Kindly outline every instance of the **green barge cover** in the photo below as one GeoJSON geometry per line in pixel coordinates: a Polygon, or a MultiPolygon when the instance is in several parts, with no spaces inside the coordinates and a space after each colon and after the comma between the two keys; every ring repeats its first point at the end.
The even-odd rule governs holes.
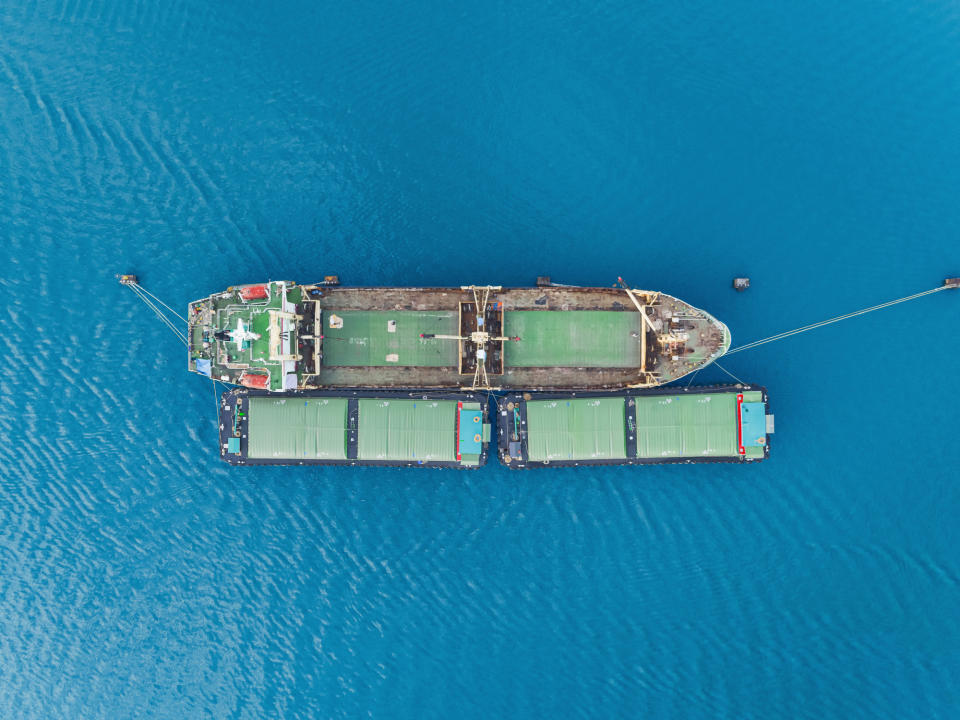
{"type": "MultiPolygon", "coordinates": [[[[637,458],[707,457],[737,457],[738,451],[737,392],[641,397],[636,397],[637,439],[637,458]]],[[[762,394],[758,391],[743,392],[744,402],[760,403],[759,418],[763,418],[762,394]]],[[[745,457],[763,457],[763,446],[755,444],[745,447],[745,457]]]]}
{"type": "Polygon", "coordinates": [[[248,436],[248,457],[260,459],[346,459],[347,419],[347,398],[285,398],[251,397],[249,401],[248,436]]]}
{"type": "Polygon", "coordinates": [[[739,457],[738,440],[742,441],[745,459],[764,458],[766,435],[763,396],[760,391],[746,391],[738,413],[737,391],[724,392],[620,397],[553,399],[526,402],[527,455],[529,462],[627,459],[628,436],[635,429],[637,459],[661,459],[725,457],[739,457]]]}
{"type": "Polygon", "coordinates": [[[420,334],[439,334],[455,336],[459,334],[457,311],[364,311],[324,310],[323,366],[359,367],[384,366],[431,367],[458,366],[458,342],[450,339],[423,339],[420,334]]]}
{"type": "Polygon", "coordinates": [[[449,400],[371,399],[361,398],[358,404],[359,419],[358,460],[417,461],[455,461],[457,402],[449,400]]]}
{"type": "Polygon", "coordinates": [[[509,337],[521,337],[519,342],[505,342],[504,364],[508,367],[586,367],[619,368],[638,367],[641,359],[640,336],[643,321],[637,311],[505,311],[504,316],[504,334],[509,337]]]}
{"type": "Polygon", "coordinates": [[[608,398],[584,398],[561,400],[527,401],[526,406],[528,434],[528,456],[530,461],[541,461],[592,459],[626,459],[625,402],[622,397],[608,398]]]}

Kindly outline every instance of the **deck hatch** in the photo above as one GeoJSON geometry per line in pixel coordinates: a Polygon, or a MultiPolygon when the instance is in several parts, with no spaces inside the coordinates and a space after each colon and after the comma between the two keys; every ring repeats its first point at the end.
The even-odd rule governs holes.
{"type": "Polygon", "coordinates": [[[615,398],[581,398],[554,400],[530,401],[526,403],[527,425],[527,444],[529,460],[538,461],[590,459],[625,459],[626,453],[625,403],[623,397],[615,398]]]}
{"type": "Polygon", "coordinates": [[[504,335],[511,337],[520,337],[518,341],[505,343],[505,367],[599,367],[616,368],[639,367],[641,356],[641,334],[643,321],[635,311],[522,311],[504,312],[504,335]]]}
{"type": "Polygon", "coordinates": [[[263,459],[346,459],[347,398],[293,398],[251,397],[249,401],[248,438],[248,457],[263,459]]]}
{"type": "Polygon", "coordinates": [[[360,367],[383,366],[430,367],[454,367],[458,364],[457,342],[443,339],[422,339],[421,334],[457,335],[458,314],[453,311],[363,311],[334,310],[338,322],[325,330],[323,342],[324,351],[322,363],[326,367],[360,367]]]}
{"type": "Polygon", "coordinates": [[[359,430],[356,456],[361,460],[407,461],[455,461],[456,402],[451,400],[420,400],[360,398],[358,402],[358,420],[359,430]]]}

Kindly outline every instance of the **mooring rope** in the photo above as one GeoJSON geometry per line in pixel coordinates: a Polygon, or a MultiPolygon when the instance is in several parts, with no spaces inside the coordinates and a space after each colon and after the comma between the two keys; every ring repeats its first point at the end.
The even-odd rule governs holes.
{"type": "MultiPolygon", "coordinates": [[[[147,291],[138,284],[125,283],[126,286],[131,289],[178,338],[184,345],[189,346],[188,340],[185,334],[178,328],[173,323],[150,298],[153,298],[165,308],[180,319],[186,321],[166,304],[147,291]]],[[[217,408],[219,408],[219,398],[217,394],[217,386],[221,387],[225,391],[230,391],[230,386],[218,379],[211,376],[207,376],[212,382],[214,396],[217,408]]]]}
{"type": "Polygon", "coordinates": [[[746,383],[739,378],[715,361],[714,364],[721,370],[736,381],[741,384],[746,385],[746,383]]]}
{"type": "Polygon", "coordinates": [[[185,337],[181,330],[175,326],[171,320],[164,315],[161,309],[147,296],[143,292],[141,287],[134,284],[128,285],[129,289],[135,293],[147,307],[151,309],[167,327],[172,329],[182,339],[185,337]]]}
{"type": "Polygon", "coordinates": [[[153,303],[148,297],[139,292],[136,286],[129,286],[139,298],[151,309],[161,322],[177,336],[180,341],[186,345],[188,344],[186,336],[170,319],[165,316],[158,306],[153,303]]]}
{"type": "Polygon", "coordinates": [[[724,356],[755,348],[759,346],[812,330],[847,319],[889,307],[948,289],[950,287],[945,285],[867,308],[781,333],[737,347],[727,351],[724,356]]]}
{"type": "Polygon", "coordinates": [[[155,314],[178,338],[185,346],[189,344],[186,335],[172,323],[170,319],[166,317],[156,304],[153,303],[146,295],[139,291],[143,290],[139,285],[133,284],[126,285],[133,291],[135,295],[143,301],[155,314]]]}
{"type": "Polygon", "coordinates": [[[187,320],[168,305],[154,295],[138,284],[131,286],[136,288],[147,295],[165,308],[185,324],[188,324],[187,320]]]}

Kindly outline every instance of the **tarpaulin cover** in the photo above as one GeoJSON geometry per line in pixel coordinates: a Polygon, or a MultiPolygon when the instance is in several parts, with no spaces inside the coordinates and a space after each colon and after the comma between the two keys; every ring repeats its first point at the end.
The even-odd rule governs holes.
{"type": "Polygon", "coordinates": [[[624,401],[622,397],[608,398],[591,398],[532,401],[526,403],[528,439],[528,456],[530,461],[626,458],[624,401]]]}
{"type": "Polygon", "coordinates": [[[282,398],[254,397],[249,399],[248,440],[248,458],[259,458],[297,459],[301,458],[346,459],[347,400],[343,398],[282,398]]]}
{"type": "Polygon", "coordinates": [[[509,367],[603,367],[607,368],[638,367],[640,363],[640,333],[643,321],[637,311],[508,311],[504,313],[504,334],[509,337],[520,337],[519,341],[504,342],[505,365],[509,367]]]}
{"type": "Polygon", "coordinates": [[[737,456],[737,393],[732,392],[723,393],[636,397],[637,434],[637,456],[644,458],[737,456]]]}
{"type": "Polygon", "coordinates": [[[362,398],[358,401],[359,425],[358,458],[362,460],[425,461],[455,461],[456,429],[456,401],[442,400],[372,399],[362,398]]]}
{"type": "Polygon", "coordinates": [[[458,341],[448,339],[423,339],[420,334],[442,334],[455,336],[459,334],[457,311],[363,311],[325,310],[327,320],[334,314],[343,320],[342,328],[330,327],[329,321],[324,325],[323,366],[408,366],[431,367],[456,366],[458,361],[458,341]]]}

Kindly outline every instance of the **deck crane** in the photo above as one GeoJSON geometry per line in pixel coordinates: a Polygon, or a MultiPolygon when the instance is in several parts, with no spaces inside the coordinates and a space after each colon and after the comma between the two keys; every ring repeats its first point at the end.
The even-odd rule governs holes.
{"type": "MultiPolygon", "coordinates": [[[[661,384],[655,373],[647,371],[647,336],[646,327],[640,331],[641,355],[640,369],[641,382],[632,384],[628,387],[637,388],[652,387],[661,384]]],[[[646,312],[646,308],[656,302],[659,292],[652,296],[644,296],[645,303],[641,304],[636,292],[625,283],[622,277],[617,277],[618,282],[625,291],[632,302],[637,309],[646,326],[656,334],[658,331],[646,312]]]]}
{"type": "Polygon", "coordinates": [[[470,342],[476,346],[475,352],[476,362],[472,382],[468,389],[492,389],[486,367],[487,347],[489,343],[501,342],[520,339],[500,335],[494,336],[487,332],[485,328],[484,313],[489,300],[491,291],[501,290],[501,286],[461,286],[461,290],[468,290],[472,292],[476,311],[476,323],[469,335],[434,334],[424,333],[419,334],[422,339],[431,339],[452,340],[465,343],[470,342]]]}

